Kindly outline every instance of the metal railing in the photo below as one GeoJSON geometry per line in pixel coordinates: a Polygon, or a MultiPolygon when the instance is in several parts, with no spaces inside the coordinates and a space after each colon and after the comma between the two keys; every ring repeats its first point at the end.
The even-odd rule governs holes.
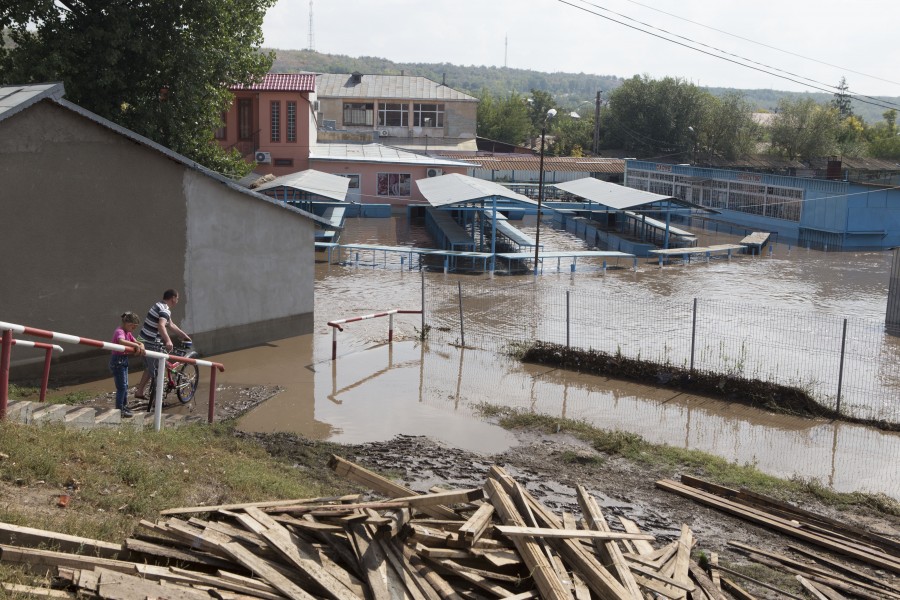
{"type": "Polygon", "coordinates": [[[337,356],[337,331],[344,331],[341,325],[354,322],[381,317],[388,316],[389,322],[388,343],[393,342],[393,316],[396,314],[422,314],[422,310],[409,310],[393,309],[388,311],[344,319],[331,321],[326,324],[332,328],[333,335],[332,346],[332,360],[335,360],[337,356]]]}
{"type": "MultiPolygon", "coordinates": [[[[56,332],[0,321],[0,331],[2,331],[2,347],[0,347],[0,420],[5,420],[9,397],[9,380],[11,349],[13,344],[18,341],[13,339],[13,333],[35,336],[62,342],[99,348],[106,350],[134,354],[134,349],[118,344],[56,332]]],[[[154,427],[155,431],[161,430],[162,413],[162,398],[167,360],[210,367],[210,380],[208,422],[212,423],[214,419],[216,384],[216,373],[225,370],[224,364],[147,350],[145,355],[157,359],[156,373],[154,427]]],[[[45,361],[46,376],[49,377],[49,361],[45,361]]]]}

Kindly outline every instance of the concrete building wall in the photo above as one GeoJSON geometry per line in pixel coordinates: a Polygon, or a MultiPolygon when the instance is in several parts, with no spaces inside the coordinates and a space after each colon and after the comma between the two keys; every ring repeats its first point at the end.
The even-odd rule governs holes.
{"type": "MultiPolygon", "coordinates": [[[[196,337],[198,349],[209,354],[271,340],[271,324],[288,321],[277,337],[311,330],[313,267],[312,222],[304,216],[243,193],[168,156],[55,103],[45,100],[0,122],[0,206],[4,226],[0,241],[0,320],[102,340],[110,338],[122,312],[130,310],[143,315],[168,287],[180,289],[184,300],[175,308],[173,319],[196,337]],[[292,298],[283,298],[287,280],[295,287],[292,298]],[[271,278],[272,272],[284,272],[283,278],[271,278]],[[231,266],[240,257],[240,271],[231,266]],[[278,253],[268,253],[279,241],[278,253]]],[[[107,354],[81,346],[65,345],[65,351],[54,365],[51,375],[64,378],[106,372],[107,354]]],[[[27,374],[40,355],[19,347],[13,351],[14,376],[27,374]]]]}
{"type": "MultiPolygon", "coordinates": [[[[352,163],[345,161],[329,161],[312,159],[311,168],[320,171],[340,175],[360,175],[360,189],[359,202],[366,203],[389,204],[393,206],[405,206],[409,204],[426,202],[415,182],[420,179],[425,179],[427,170],[432,167],[421,165],[384,164],[372,163],[352,163]],[[410,195],[405,197],[389,195],[385,195],[378,188],[378,177],[380,173],[401,174],[410,174],[410,195]]],[[[443,174],[457,173],[466,174],[467,167],[440,167],[443,174]]]]}

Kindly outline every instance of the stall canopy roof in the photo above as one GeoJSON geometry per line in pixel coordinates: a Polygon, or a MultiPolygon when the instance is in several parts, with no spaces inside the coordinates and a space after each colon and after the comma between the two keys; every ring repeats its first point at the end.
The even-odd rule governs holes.
{"type": "Polygon", "coordinates": [[[271,181],[257,187],[254,191],[260,192],[279,187],[286,187],[305,191],[309,193],[339,201],[345,201],[350,180],[348,178],[310,169],[278,177],[271,181]]]}
{"type": "Polygon", "coordinates": [[[504,198],[532,205],[538,204],[526,196],[516,193],[501,185],[496,183],[460,174],[449,174],[436,177],[417,180],[416,183],[425,199],[434,207],[438,207],[479,200],[492,197],[504,198]]]}
{"type": "Polygon", "coordinates": [[[599,204],[618,210],[624,210],[661,201],[670,201],[674,204],[715,212],[707,208],[697,204],[670,196],[661,195],[599,180],[591,177],[587,177],[557,184],[551,184],[556,188],[599,204]]]}

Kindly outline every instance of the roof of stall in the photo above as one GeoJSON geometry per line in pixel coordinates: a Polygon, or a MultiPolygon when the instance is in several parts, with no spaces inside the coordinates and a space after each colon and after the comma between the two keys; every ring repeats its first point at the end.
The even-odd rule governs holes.
{"type": "Polygon", "coordinates": [[[671,196],[662,195],[627,187],[617,184],[587,177],[562,183],[552,184],[556,188],[599,204],[618,210],[624,210],[663,201],[669,201],[675,204],[715,212],[703,206],[671,196]]]}
{"type": "Polygon", "coordinates": [[[350,181],[348,178],[310,169],[290,174],[280,176],[254,189],[258,192],[280,187],[286,187],[305,191],[320,196],[340,201],[345,201],[350,181]]]}
{"type": "Polygon", "coordinates": [[[431,178],[420,179],[415,182],[425,199],[434,207],[439,207],[479,200],[492,197],[503,198],[531,205],[538,204],[526,196],[514,192],[500,184],[460,174],[449,174],[431,178]]]}

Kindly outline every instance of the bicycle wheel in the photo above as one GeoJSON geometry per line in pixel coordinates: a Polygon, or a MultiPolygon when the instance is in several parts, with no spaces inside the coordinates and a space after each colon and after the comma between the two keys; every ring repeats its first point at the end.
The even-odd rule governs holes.
{"type": "MultiPolygon", "coordinates": [[[[180,363],[174,370],[172,375],[174,380],[176,393],[182,404],[186,404],[192,400],[195,394],[199,381],[199,370],[195,364],[180,363]]],[[[197,355],[194,352],[186,356],[192,358],[197,355]]]]}

